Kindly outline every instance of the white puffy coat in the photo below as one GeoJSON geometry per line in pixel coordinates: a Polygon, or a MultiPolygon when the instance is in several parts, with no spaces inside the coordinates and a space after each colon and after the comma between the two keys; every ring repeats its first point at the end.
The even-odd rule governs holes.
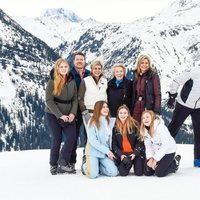
{"type": "Polygon", "coordinates": [[[173,94],[177,93],[180,86],[183,86],[187,80],[192,79],[193,81],[193,86],[188,97],[187,101],[184,103],[181,98],[180,95],[180,91],[178,94],[177,100],[180,104],[189,108],[196,109],[200,108],[200,66],[199,66],[187,70],[183,72],[174,79],[170,87],[170,93],[173,94]]]}
{"type": "Polygon", "coordinates": [[[164,124],[164,121],[161,119],[156,119],[154,122],[154,135],[152,138],[145,127],[144,140],[144,142],[146,150],[146,158],[148,159],[152,157],[157,161],[159,161],[163,158],[165,154],[175,153],[176,151],[176,143],[174,139],[170,134],[167,128],[164,124]]]}
{"type": "Polygon", "coordinates": [[[107,79],[104,77],[102,75],[97,84],[96,83],[94,80],[95,79],[91,76],[89,76],[85,78],[84,79],[86,89],[84,97],[84,103],[87,109],[89,109],[93,110],[96,102],[102,100],[107,101],[107,92],[106,94],[107,86],[107,79]]]}

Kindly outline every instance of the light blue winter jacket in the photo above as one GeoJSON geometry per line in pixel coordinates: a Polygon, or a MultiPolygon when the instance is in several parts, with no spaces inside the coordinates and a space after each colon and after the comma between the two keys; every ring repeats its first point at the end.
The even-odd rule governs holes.
{"type": "Polygon", "coordinates": [[[109,151],[110,151],[111,147],[112,129],[114,125],[114,120],[111,120],[109,125],[108,125],[105,117],[101,116],[100,119],[100,127],[98,130],[95,124],[91,124],[93,125],[87,127],[87,135],[88,139],[86,147],[85,154],[86,155],[92,156],[100,158],[104,158],[109,151]]]}

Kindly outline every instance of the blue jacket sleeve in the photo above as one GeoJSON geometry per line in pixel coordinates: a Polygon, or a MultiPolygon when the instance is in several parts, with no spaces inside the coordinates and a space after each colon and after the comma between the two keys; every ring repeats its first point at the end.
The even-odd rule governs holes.
{"type": "MultiPolygon", "coordinates": [[[[98,131],[95,125],[91,125],[93,126],[89,126],[87,129],[87,132],[88,140],[92,147],[105,154],[109,154],[107,153],[111,150],[109,148],[100,143],[100,142],[97,135],[97,131],[98,131]]],[[[102,132],[101,134],[103,134],[102,132]]]]}

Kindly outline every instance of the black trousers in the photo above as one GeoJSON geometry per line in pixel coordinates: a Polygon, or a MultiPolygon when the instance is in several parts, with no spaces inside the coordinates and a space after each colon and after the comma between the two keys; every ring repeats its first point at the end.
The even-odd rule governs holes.
{"type": "Polygon", "coordinates": [[[76,140],[73,148],[72,153],[70,160],[70,163],[76,163],[77,159],[77,155],[76,150],[77,150],[78,142],[79,136],[81,141],[80,140],[81,147],[85,147],[86,145],[86,141],[87,143],[86,139],[87,137],[85,128],[83,124],[83,121],[81,112],[79,108],[78,108],[77,112],[76,121],[76,140]],[[82,126],[82,131],[81,129],[82,126]],[[82,133],[82,138],[81,136],[82,133]]]}
{"type": "Polygon", "coordinates": [[[129,168],[126,168],[126,167],[121,161],[118,166],[119,174],[122,176],[127,176],[129,173],[133,165],[133,167],[135,175],[140,176],[144,175],[143,174],[144,164],[144,159],[139,156],[136,156],[132,162],[132,166],[131,164],[129,168]]]}
{"type": "Polygon", "coordinates": [[[170,134],[174,137],[176,136],[181,126],[189,115],[191,115],[192,122],[194,134],[194,158],[196,159],[200,159],[200,108],[196,109],[192,109],[184,106],[178,103],[177,102],[173,113],[172,119],[168,127],[170,134]]]}
{"type": "Polygon", "coordinates": [[[70,157],[71,159],[72,152],[76,139],[76,127],[75,123],[71,123],[67,126],[63,128],[58,124],[57,119],[53,114],[45,113],[46,120],[49,131],[51,135],[51,142],[50,161],[50,165],[56,165],[58,164],[65,165],[70,162],[70,157]],[[64,143],[62,147],[61,146],[62,140],[62,136],[64,136],[64,143]]]}
{"type": "Polygon", "coordinates": [[[156,164],[158,164],[155,170],[154,170],[151,168],[147,166],[147,161],[145,162],[144,171],[144,175],[149,176],[151,176],[155,174],[155,175],[159,177],[163,177],[169,174],[170,173],[176,172],[175,171],[176,167],[176,163],[174,159],[175,153],[170,153],[172,154],[167,154],[156,164]]]}

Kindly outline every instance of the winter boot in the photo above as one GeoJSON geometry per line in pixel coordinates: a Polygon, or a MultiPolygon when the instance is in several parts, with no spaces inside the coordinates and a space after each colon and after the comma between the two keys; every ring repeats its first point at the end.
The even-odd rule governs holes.
{"type": "Polygon", "coordinates": [[[194,159],[194,167],[200,167],[200,159],[194,159]]]}
{"type": "Polygon", "coordinates": [[[73,172],[75,175],[75,172],[76,174],[75,163],[69,163],[69,166],[75,171],[73,172]]]}
{"type": "Polygon", "coordinates": [[[83,175],[86,175],[84,169],[83,165],[84,166],[86,162],[86,157],[87,156],[83,155],[82,160],[81,171],[83,175]]]}
{"type": "Polygon", "coordinates": [[[57,171],[57,173],[64,174],[62,173],[66,173],[73,174],[75,170],[68,164],[66,166],[62,165],[59,165],[57,171]]]}
{"type": "Polygon", "coordinates": [[[178,169],[180,164],[181,156],[180,155],[176,155],[174,159],[176,164],[175,171],[174,171],[175,173],[178,169]]]}
{"type": "Polygon", "coordinates": [[[68,162],[67,163],[65,159],[59,159],[58,162],[58,167],[57,172],[60,173],[70,173],[70,174],[75,172],[75,170],[68,162]]]}
{"type": "Polygon", "coordinates": [[[56,165],[51,165],[50,168],[50,172],[52,175],[56,175],[57,174],[57,170],[58,166],[56,165]]]}

